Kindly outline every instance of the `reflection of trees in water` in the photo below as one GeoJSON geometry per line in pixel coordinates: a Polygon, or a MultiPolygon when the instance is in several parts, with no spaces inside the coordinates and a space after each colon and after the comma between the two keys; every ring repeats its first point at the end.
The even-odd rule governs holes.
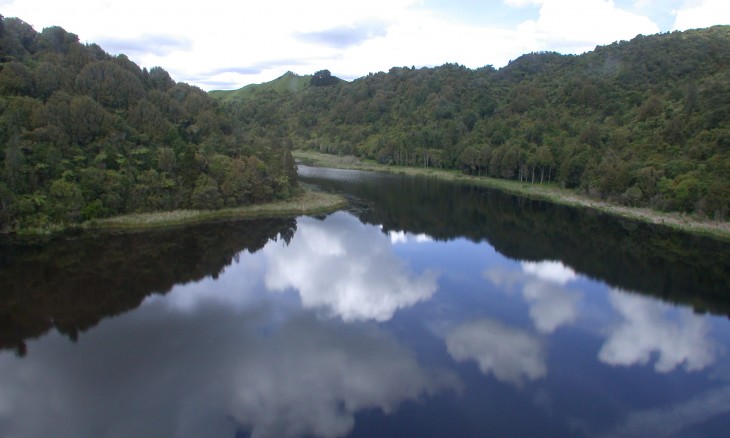
{"type": "Polygon", "coordinates": [[[697,310],[730,315],[730,247],[727,242],[674,231],[668,228],[635,222],[584,209],[576,209],[510,195],[498,191],[426,178],[403,177],[388,175],[358,179],[350,175],[343,181],[305,176],[302,180],[332,190],[342,191],[356,196],[369,207],[355,211],[367,223],[383,225],[383,231],[402,230],[417,234],[424,233],[436,239],[445,240],[464,237],[474,241],[487,241],[505,256],[520,260],[559,260],[585,275],[604,281],[615,287],[653,295],[670,301],[692,305],[697,310]]]}
{"type": "Polygon", "coordinates": [[[84,236],[37,246],[5,246],[0,252],[5,253],[0,269],[0,348],[14,348],[19,355],[25,355],[25,339],[39,336],[54,327],[75,341],[79,333],[97,324],[101,319],[134,309],[151,293],[167,293],[174,285],[199,280],[208,276],[215,278],[244,250],[251,252],[259,251],[269,240],[282,239],[289,244],[296,230],[296,219],[275,219],[217,223],[177,229],[115,235],[84,236]]]}

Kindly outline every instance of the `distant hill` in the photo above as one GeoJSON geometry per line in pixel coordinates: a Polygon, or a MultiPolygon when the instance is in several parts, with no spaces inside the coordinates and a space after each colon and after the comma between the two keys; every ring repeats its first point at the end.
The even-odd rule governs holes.
{"type": "Polygon", "coordinates": [[[287,94],[300,92],[309,87],[313,76],[311,75],[305,75],[301,76],[289,71],[278,78],[266,83],[248,85],[237,90],[214,90],[209,92],[210,96],[222,102],[246,101],[262,97],[269,93],[274,92],[280,94],[287,94]]]}
{"type": "Polygon", "coordinates": [[[730,25],[640,37],[607,45],[578,56],[546,52],[525,54],[499,70],[489,67],[470,69],[453,63],[433,68],[393,68],[348,82],[341,82],[325,87],[305,87],[298,93],[254,93],[245,101],[224,101],[223,106],[235,106],[237,120],[247,132],[260,132],[292,142],[292,146],[336,154],[350,154],[396,165],[450,168],[469,173],[538,184],[555,182],[595,197],[629,205],[693,213],[721,219],[730,218],[730,25]]]}

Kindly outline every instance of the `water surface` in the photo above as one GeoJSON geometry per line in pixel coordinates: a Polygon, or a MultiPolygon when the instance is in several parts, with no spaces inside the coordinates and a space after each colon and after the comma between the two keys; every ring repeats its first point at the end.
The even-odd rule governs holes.
{"type": "Polygon", "coordinates": [[[426,179],[301,167],[303,181],[350,197],[350,209],[327,216],[217,223],[156,232],[74,237],[36,245],[5,245],[0,268],[0,436],[234,436],[238,437],[363,436],[723,436],[730,427],[729,253],[726,243],[485,190],[426,179]]]}

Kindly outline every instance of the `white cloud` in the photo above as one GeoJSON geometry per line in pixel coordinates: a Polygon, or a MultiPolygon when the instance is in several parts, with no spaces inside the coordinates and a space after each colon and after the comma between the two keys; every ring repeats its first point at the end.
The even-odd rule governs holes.
{"type": "MultiPolygon", "coordinates": [[[[143,305],[161,305],[175,311],[189,314],[200,310],[201,306],[222,306],[238,311],[242,311],[250,307],[264,298],[259,291],[259,280],[263,274],[264,265],[260,256],[244,253],[237,257],[237,261],[225,268],[224,272],[216,279],[206,278],[199,281],[175,286],[165,295],[151,295],[145,298],[143,305]]],[[[277,244],[269,241],[268,245],[277,244]]]]}
{"type": "Polygon", "coordinates": [[[682,365],[687,371],[698,371],[712,364],[715,359],[715,346],[708,336],[709,328],[705,319],[692,314],[691,310],[685,308],[673,310],[671,306],[652,299],[619,291],[614,289],[609,295],[610,303],[623,318],[622,322],[609,331],[608,338],[599,352],[599,359],[606,364],[625,366],[649,363],[654,354],[659,355],[654,367],[657,372],[666,373],[682,365]],[[672,317],[671,313],[676,313],[676,317],[672,317]]]}
{"type": "Polygon", "coordinates": [[[310,322],[289,326],[275,341],[276,347],[263,347],[251,357],[235,378],[236,394],[233,399],[232,414],[242,424],[252,424],[254,437],[282,437],[315,436],[329,437],[344,436],[353,428],[355,412],[367,409],[378,408],[387,414],[393,412],[404,400],[415,400],[425,393],[433,393],[446,388],[456,389],[460,386],[454,376],[426,371],[420,368],[413,356],[388,337],[377,332],[363,334],[345,330],[325,330],[318,324],[310,322]]]}
{"type": "Polygon", "coordinates": [[[394,255],[392,245],[409,242],[419,243],[429,241],[428,237],[400,232],[392,232],[385,236],[377,227],[362,227],[355,217],[344,214],[338,214],[326,219],[327,225],[317,220],[304,218],[299,221],[295,237],[287,248],[279,242],[269,242],[259,254],[244,254],[216,280],[205,279],[198,282],[174,287],[166,296],[150,296],[145,301],[145,305],[160,303],[173,310],[186,313],[198,312],[201,306],[223,306],[240,311],[247,309],[268,298],[261,295],[258,280],[263,277],[268,288],[273,291],[283,291],[289,288],[297,289],[304,307],[324,310],[331,315],[338,316],[347,321],[372,319],[380,321],[390,319],[397,310],[430,298],[437,289],[436,273],[426,272],[417,275],[409,271],[403,262],[394,255]]]}
{"type": "Polygon", "coordinates": [[[538,278],[556,283],[560,285],[564,285],[568,282],[576,279],[577,275],[573,269],[564,265],[561,261],[542,261],[540,262],[523,262],[521,263],[523,271],[533,275],[538,278]]]}
{"type": "Polygon", "coordinates": [[[414,243],[426,243],[434,241],[431,237],[425,234],[416,234],[416,235],[402,231],[389,231],[388,235],[391,241],[391,243],[396,244],[413,242],[414,243]]]}
{"type": "Polygon", "coordinates": [[[327,218],[326,223],[310,218],[299,219],[296,235],[287,249],[276,245],[269,245],[262,250],[268,264],[265,282],[270,291],[284,291],[292,287],[298,292],[305,308],[321,309],[346,321],[371,320],[384,321],[390,319],[397,310],[430,298],[437,290],[437,276],[434,272],[412,273],[402,260],[398,259],[393,252],[391,238],[383,234],[378,227],[364,226],[353,216],[343,213],[338,213],[327,218]]]}
{"type": "Polygon", "coordinates": [[[390,231],[388,234],[392,243],[394,244],[403,243],[407,243],[407,237],[405,232],[403,231],[390,231]]]}
{"type": "Polygon", "coordinates": [[[486,27],[480,27],[447,21],[433,14],[416,11],[404,13],[389,29],[385,37],[372,39],[342,54],[342,58],[332,70],[341,72],[347,76],[355,77],[362,76],[362,72],[386,71],[392,66],[429,66],[440,65],[447,62],[455,62],[474,68],[489,64],[504,65],[510,60],[530,49],[530,42],[513,31],[486,27]]]}
{"type": "Polygon", "coordinates": [[[531,35],[540,50],[552,50],[564,53],[580,53],[591,50],[597,45],[610,43],[619,40],[631,39],[638,34],[651,34],[659,32],[659,27],[648,18],[619,8],[611,0],[543,0],[538,20],[527,20],[519,26],[519,31],[531,35]]]}
{"type": "MultiPolygon", "coordinates": [[[[655,22],[670,23],[676,2],[653,2],[649,9],[646,2],[629,5],[608,0],[507,0],[477,7],[467,2],[436,5],[416,0],[370,0],[366,2],[343,2],[335,0],[243,2],[210,0],[203,6],[190,0],[130,0],[126,2],[87,0],[16,0],[3,7],[3,16],[19,16],[39,29],[55,24],[80,36],[82,42],[109,43],[105,49],[126,53],[143,67],[162,66],[177,80],[193,82],[206,88],[236,88],[246,84],[272,80],[289,70],[306,75],[325,67],[338,76],[351,79],[396,66],[432,66],[454,62],[473,68],[491,64],[498,68],[525,53],[546,50],[578,54],[599,45],[669,29],[657,26],[655,22]],[[650,10],[652,20],[636,11],[650,10]]],[[[704,0],[677,10],[675,28],[727,23],[729,19],[724,0],[704,0]]]]}
{"type": "Polygon", "coordinates": [[[447,350],[453,359],[460,362],[471,360],[476,361],[481,372],[486,375],[493,374],[498,380],[517,385],[523,384],[524,380],[535,380],[545,377],[547,373],[544,356],[544,349],[537,338],[523,331],[505,326],[499,322],[487,319],[481,319],[460,325],[449,332],[446,337],[447,350]]]}
{"type": "Polygon", "coordinates": [[[524,7],[530,5],[539,5],[543,3],[543,0],[503,0],[503,2],[507,5],[515,7],[524,7]]]}
{"type": "Polygon", "coordinates": [[[578,295],[569,291],[562,287],[549,283],[533,281],[529,281],[524,285],[523,296],[530,306],[529,314],[536,328],[539,332],[549,334],[554,332],[558,328],[567,324],[573,323],[577,317],[577,306],[579,299],[578,295]]]}
{"type": "Polygon", "coordinates": [[[673,30],[685,30],[695,28],[707,27],[718,24],[730,24],[730,6],[726,0],[702,0],[691,2],[686,6],[675,11],[676,18],[673,26],[673,30]]]}
{"type": "Polygon", "coordinates": [[[61,438],[84,436],[234,436],[238,426],[255,437],[344,436],[353,428],[356,412],[377,409],[389,415],[405,402],[443,391],[460,389],[460,381],[451,373],[421,367],[412,353],[389,335],[378,330],[326,323],[305,315],[289,316],[282,324],[271,324],[274,313],[261,308],[241,316],[221,307],[191,316],[178,313],[158,313],[154,305],[104,322],[71,349],[64,337],[57,334],[39,340],[43,345],[21,360],[6,352],[0,355],[0,436],[52,436],[61,438]]]}
{"type": "Polygon", "coordinates": [[[496,286],[500,287],[507,292],[511,292],[516,286],[524,281],[524,275],[522,272],[510,270],[501,266],[487,268],[483,273],[484,278],[496,286]]]}
{"type": "Polygon", "coordinates": [[[529,314],[537,330],[542,333],[549,334],[554,332],[557,328],[573,322],[577,319],[577,309],[580,297],[576,292],[566,289],[565,284],[578,278],[576,272],[558,261],[543,261],[539,262],[521,262],[522,272],[508,270],[504,268],[492,268],[484,272],[484,276],[487,280],[509,292],[517,286],[521,285],[521,292],[524,299],[529,305],[529,314]]]}

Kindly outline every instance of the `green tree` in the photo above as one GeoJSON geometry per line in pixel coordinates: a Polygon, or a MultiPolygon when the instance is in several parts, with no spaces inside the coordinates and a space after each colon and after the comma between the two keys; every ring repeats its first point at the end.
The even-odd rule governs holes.
{"type": "Polygon", "coordinates": [[[133,73],[123,68],[113,61],[100,61],[87,63],[81,70],[76,78],[75,86],[81,93],[86,94],[104,106],[117,109],[125,109],[143,97],[144,89],[141,80],[133,73]]]}
{"type": "Polygon", "coordinates": [[[334,85],[340,82],[338,78],[332,76],[330,71],[325,69],[326,70],[321,70],[314,73],[312,77],[310,82],[312,86],[319,87],[334,85]]]}
{"type": "Polygon", "coordinates": [[[74,182],[62,179],[53,181],[49,190],[49,204],[48,211],[52,220],[63,223],[72,223],[76,222],[80,219],[80,215],[83,204],[83,197],[80,189],[74,182]]]}
{"type": "Polygon", "coordinates": [[[69,104],[69,113],[67,129],[71,140],[81,145],[87,145],[99,137],[108,129],[107,123],[107,114],[104,108],[91,98],[87,96],[81,96],[72,98],[69,104]]]}
{"type": "Polygon", "coordinates": [[[202,173],[198,178],[191,196],[191,204],[193,208],[200,209],[216,209],[221,208],[224,204],[223,198],[216,182],[213,178],[202,173]]]}

